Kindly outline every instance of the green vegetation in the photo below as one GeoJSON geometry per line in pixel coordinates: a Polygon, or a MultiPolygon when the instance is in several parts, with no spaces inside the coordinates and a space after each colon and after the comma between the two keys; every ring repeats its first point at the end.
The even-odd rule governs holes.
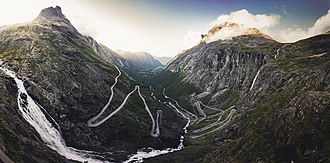
{"type": "Polygon", "coordinates": [[[226,109],[232,106],[237,104],[238,103],[240,99],[240,95],[239,92],[231,89],[229,90],[226,91],[226,92],[219,96],[217,96],[215,101],[219,104],[225,104],[222,109],[226,109]]]}
{"type": "Polygon", "coordinates": [[[184,79],[186,75],[182,72],[175,73],[165,70],[161,71],[163,72],[157,73],[153,78],[149,79],[151,80],[151,85],[155,88],[166,88],[166,93],[172,97],[188,96],[192,93],[199,93],[201,92],[200,89],[199,89],[192,84],[188,83],[183,80],[184,79]]]}
{"type": "Polygon", "coordinates": [[[275,63],[279,65],[280,69],[285,70],[283,71],[289,72],[301,69],[309,69],[315,66],[315,65],[319,65],[323,63],[324,63],[325,60],[329,60],[330,59],[330,55],[328,54],[323,55],[325,56],[317,57],[302,57],[292,56],[287,54],[282,56],[281,56],[277,59],[275,63]]]}
{"type": "Polygon", "coordinates": [[[193,85],[184,81],[184,79],[186,75],[185,74],[181,72],[175,73],[165,70],[164,70],[154,75],[156,76],[151,77],[150,82],[152,86],[156,90],[155,92],[157,96],[163,98],[162,92],[164,87],[166,90],[166,94],[170,97],[178,101],[181,106],[182,107],[188,110],[193,111],[189,101],[189,95],[193,93],[201,93],[201,90],[193,85]]]}

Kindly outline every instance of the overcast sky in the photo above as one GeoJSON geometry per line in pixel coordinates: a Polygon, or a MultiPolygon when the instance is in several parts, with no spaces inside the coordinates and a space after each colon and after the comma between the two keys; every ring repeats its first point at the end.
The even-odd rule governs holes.
{"type": "Polygon", "coordinates": [[[280,42],[291,42],[327,31],[330,31],[330,0],[237,0],[233,1],[229,0],[120,0],[0,0],[0,25],[4,25],[30,21],[34,19],[43,8],[59,5],[61,7],[64,14],[81,33],[94,37],[97,41],[106,45],[114,50],[119,49],[131,51],[146,51],[157,56],[174,56],[179,52],[194,45],[199,39],[201,33],[206,33],[213,25],[227,21],[239,23],[247,27],[256,27],[280,42]]]}

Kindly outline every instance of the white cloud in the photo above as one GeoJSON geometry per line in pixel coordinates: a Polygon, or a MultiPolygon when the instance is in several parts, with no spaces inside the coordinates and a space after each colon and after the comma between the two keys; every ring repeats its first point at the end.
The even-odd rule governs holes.
{"type": "Polygon", "coordinates": [[[327,13],[328,14],[326,14],[322,16],[317,20],[313,26],[308,29],[308,35],[315,35],[327,32],[330,30],[330,8],[327,13]]]}
{"type": "Polygon", "coordinates": [[[96,38],[100,35],[99,34],[95,27],[92,24],[86,23],[91,21],[86,17],[84,17],[76,15],[75,16],[74,18],[76,22],[78,22],[75,26],[79,32],[83,34],[84,35],[91,36],[95,38],[96,38]]]}
{"type": "Polygon", "coordinates": [[[206,40],[206,43],[210,43],[216,41],[220,39],[223,40],[232,39],[232,38],[243,34],[247,32],[247,28],[244,28],[240,25],[236,26],[238,27],[224,27],[219,31],[217,32],[206,40]]]}
{"type": "Polygon", "coordinates": [[[270,35],[276,40],[282,42],[293,42],[299,40],[303,38],[305,38],[306,34],[306,33],[307,32],[302,29],[296,26],[292,28],[289,28],[282,30],[276,34],[270,35]]]}
{"type": "Polygon", "coordinates": [[[292,28],[288,28],[280,31],[279,34],[275,34],[274,33],[273,38],[281,42],[294,42],[303,39],[307,38],[324,33],[330,31],[330,10],[328,10],[328,12],[324,15],[319,18],[316,21],[313,26],[310,27],[306,30],[304,30],[296,26],[295,26],[292,28]]]}
{"type": "Polygon", "coordinates": [[[182,49],[186,49],[190,48],[194,46],[202,39],[201,34],[204,32],[198,32],[190,30],[191,31],[188,31],[186,35],[184,37],[183,42],[182,49]]]}
{"type": "Polygon", "coordinates": [[[256,28],[265,32],[279,23],[281,17],[279,15],[273,14],[269,15],[265,14],[253,14],[246,10],[247,9],[243,9],[241,10],[235,11],[228,14],[223,14],[219,16],[216,20],[211,23],[213,26],[218,24],[222,24],[226,22],[236,23],[238,24],[242,24],[244,28],[256,28]]]}

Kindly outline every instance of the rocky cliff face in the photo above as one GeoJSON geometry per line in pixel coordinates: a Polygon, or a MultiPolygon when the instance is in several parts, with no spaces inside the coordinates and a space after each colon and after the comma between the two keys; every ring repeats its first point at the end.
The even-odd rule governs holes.
{"type": "Polygon", "coordinates": [[[267,38],[259,37],[252,35],[245,36],[239,36],[229,40],[221,40],[210,43],[202,42],[198,45],[178,55],[175,60],[167,65],[166,69],[173,72],[181,72],[187,75],[184,80],[197,86],[208,92],[215,92],[230,88],[244,92],[248,92],[253,82],[254,77],[257,75],[258,71],[262,66],[275,57],[277,51],[282,45],[273,40],[267,38]]]}
{"type": "Polygon", "coordinates": [[[261,70],[254,87],[239,103],[240,111],[232,125],[215,135],[215,142],[218,147],[206,157],[207,160],[228,161],[232,161],[255,162],[259,161],[266,162],[273,160],[280,162],[288,162],[292,161],[297,162],[305,161],[310,162],[329,162],[328,136],[330,133],[328,129],[330,123],[327,117],[330,115],[329,107],[330,89],[329,85],[330,49],[325,45],[330,43],[330,36],[326,34],[318,36],[300,41],[292,44],[288,44],[280,50],[278,58],[267,63],[261,70]],[[225,152],[221,149],[226,149],[225,152]]]}
{"type": "Polygon", "coordinates": [[[0,149],[12,160],[16,162],[73,162],[68,160],[67,160],[56,152],[45,146],[36,131],[28,124],[25,121],[18,113],[17,98],[17,89],[13,82],[11,78],[1,73],[0,74],[1,81],[0,79],[0,118],[0,149]]]}
{"type": "MultiPolygon", "coordinates": [[[[290,44],[281,44],[267,38],[250,36],[240,36],[227,40],[221,40],[209,43],[202,42],[198,45],[178,55],[176,59],[169,64],[166,69],[173,72],[184,74],[180,82],[188,82],[212,94],[204,102],[215,108],[225,109],[229,106],[235,105],[236,112],[233,120],[221,129],[206,136],[191,139],[192,145],[180,153],[157,158],[165,162],[171,159],[200,162],[268,162],[272,161],[281,162],[300,162],[304,161],[311,162],[328,162],[330,151],[328,147],[330,133],[328,129],[330,123],[328,119],[330,112],[329,94],[330,50],[329,46],[330,40],[330,34],[324,34],[290,44]]],[[[191,126],[192,131],[199,126],[191,126]]],[[[213,115],[207,112],[207,117],[213,115]]],[[[212,123],[206,121],[205,124],[212,123]]]]}

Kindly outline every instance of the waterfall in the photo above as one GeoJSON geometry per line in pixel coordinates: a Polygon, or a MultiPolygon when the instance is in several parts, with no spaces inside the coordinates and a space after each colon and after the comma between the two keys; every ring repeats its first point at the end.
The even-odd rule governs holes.
{"type": "Polygon", "coordinates": [[[85,162],[86,161],[95,163],[102,162],[108,162],[102,156],[94,155],[92,151],[79,150],[71,147],[67,147],[63,138],[58,129],[53,126],[47,119],[41,109],[44,109],[34,101],[27,92],[24,86],[23,81],[18,78],[13,72],[5,68],[1,67],[0,68],[6,74],[14,79],[18,89],[18,93],[17,100],[18,108],[21,113],[23,117],[30,125],[34,127],[34,128],[40,136],[43,141],[47,144],[47,146],[69,159],[85,162]]]}

